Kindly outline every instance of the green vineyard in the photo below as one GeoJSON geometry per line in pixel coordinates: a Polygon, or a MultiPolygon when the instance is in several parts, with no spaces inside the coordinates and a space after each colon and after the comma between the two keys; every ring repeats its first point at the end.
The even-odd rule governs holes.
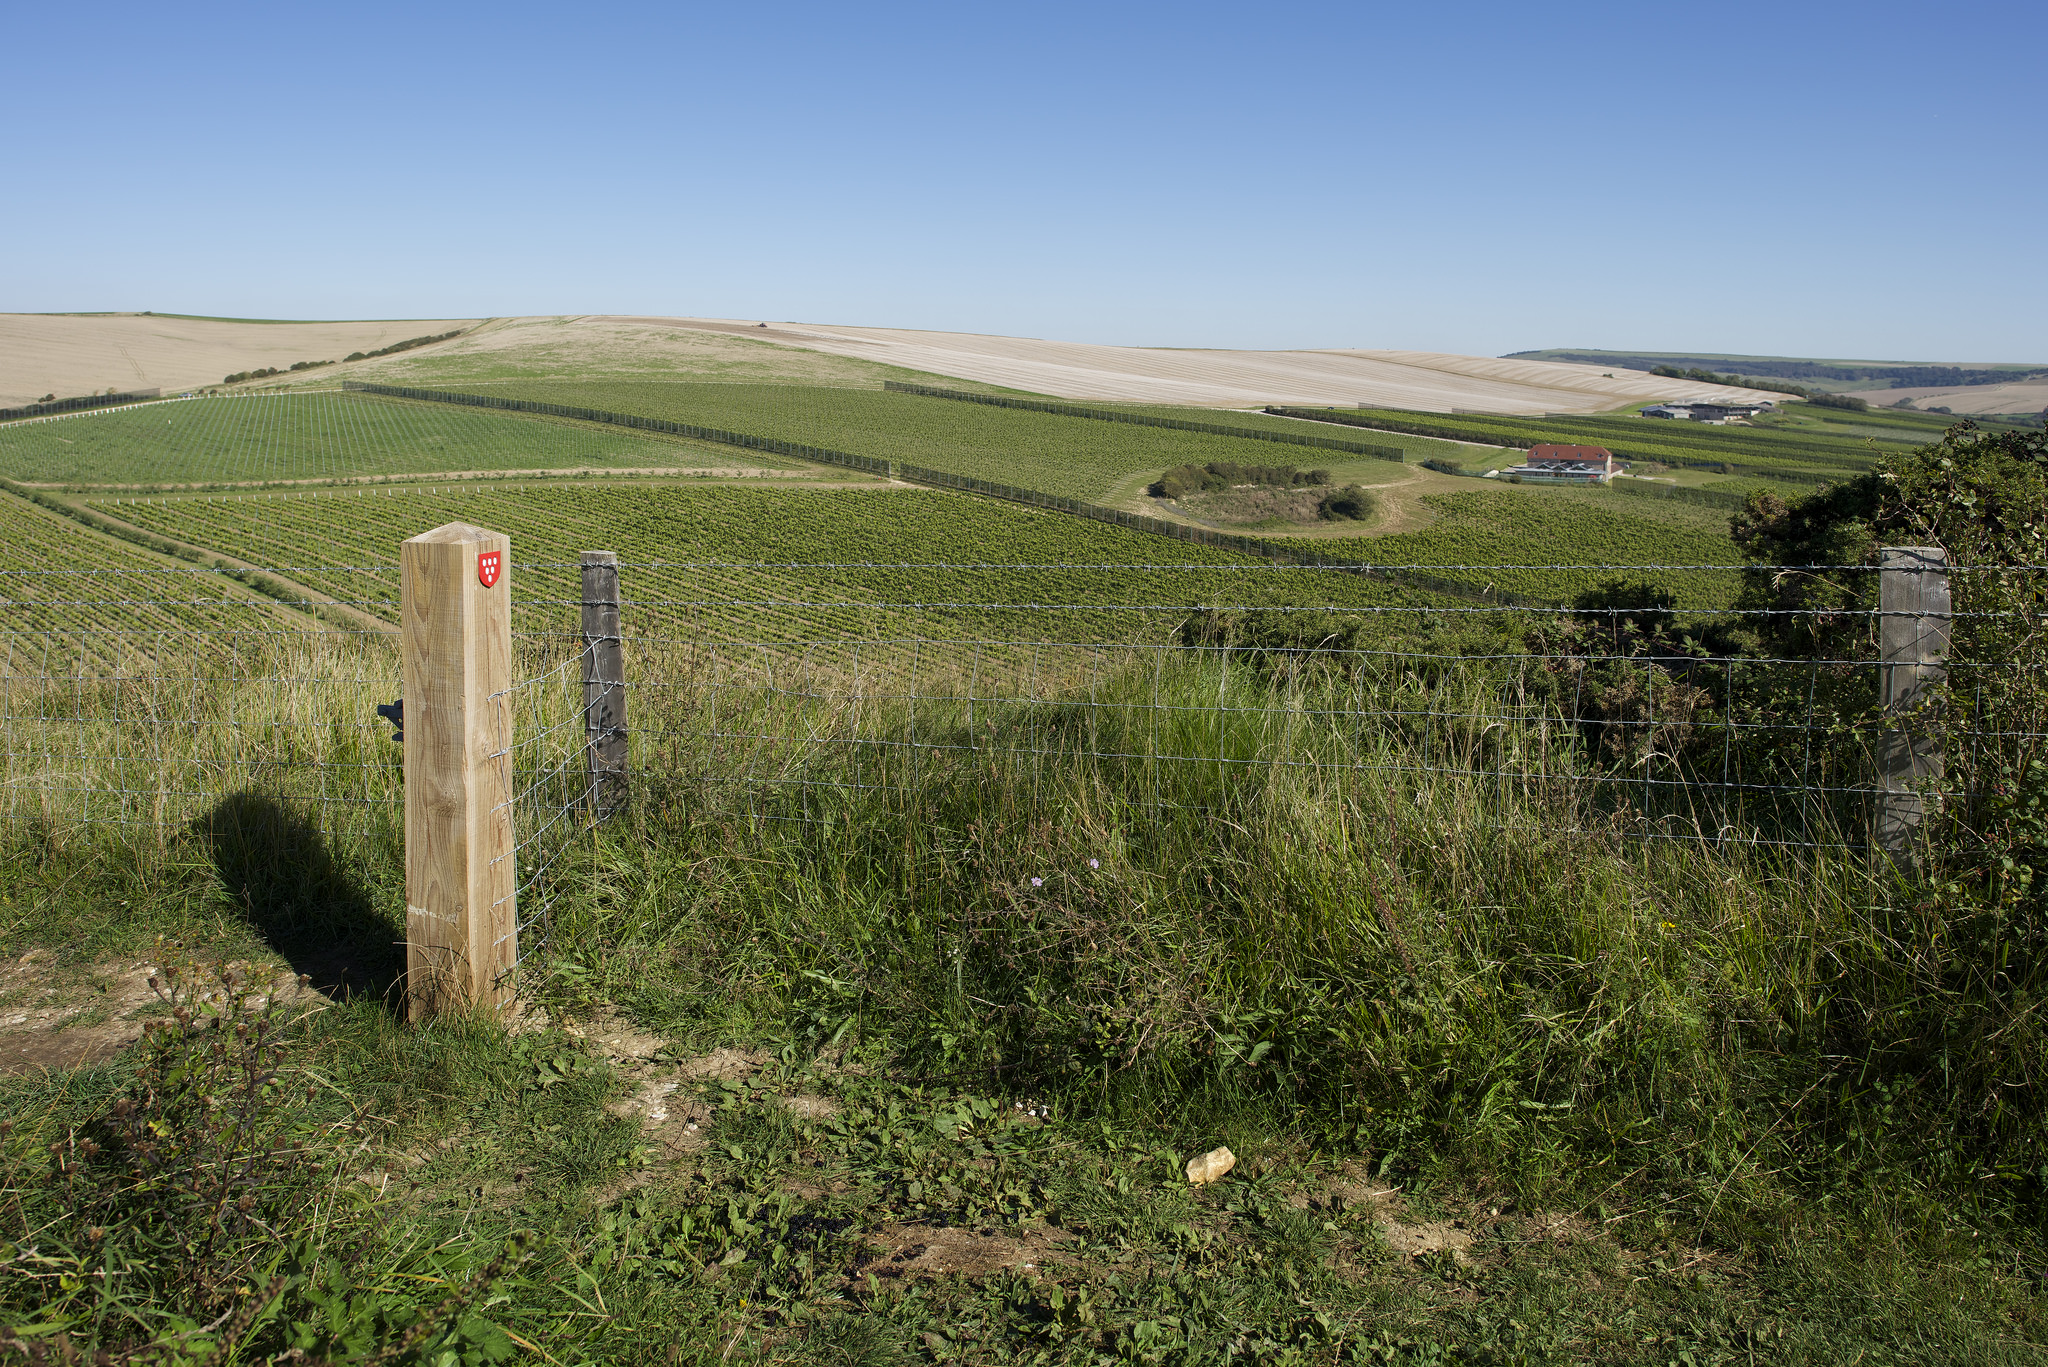
{"type": "Polygon", "coordinates": [[[1888,429],[1888,439],[1818,428],[1780,429],[1765,426],[1733,428],[1633,417],[1548,417],[1540,419],[1412,412],[1392,409],[1289,409],[1274,410],[1365,429],[1398,431],[1442,439],[1525,447],[1540,443],[1602,444],[1627,459],[1684,465],[1723,464],[1747,474],[1841,476],[1866,470],[1881,454],[1903,450],[1932,439],[1913,429],[1888,429]]]}
{"type": "Polygon", "coordinates": [[[1739,552],[1727,533],[1727,512],[1674,502],[1632,500],[1619,506],[1611,491],[1558,488],[1504,489],[1481,487],[1424,498],[1439,519],[1422,531],[1371,538],[1349,538],[1318,543],[1334,556],[1371,558],[1382,563],[1466,568],[1443,570],[1480,585],[1553,601],[1566,601],[1619,571],[1519,567],[1610,565],[1729,566],[1729,570],[1633,570],[1627,576],[1670,588],[1686,608],[1717,608],[1731,605],[1738,588],[1739,552]]]}
{"type": "MultiPolygon", "coordinates": [[[[513,383],[465,386],[475,393],[592,408],[739,432],[909,464],[1078,499],[1099,499],[1125,478],[1186,464],[1224,461],[1247,465],[1272,464],[1275,446],[1267,441],[1132,425],[875,390],[766,385],[645,382],[513,383]]],[[[1348,453],[1333,451],[1312,461],[1324,465],[1345,459],[1348,453]]],[[[1210,416],[1235,422],[1236,414],[1210,416]]]]}
{"type": "Polygon", "coordinates": [[[638,637],[680,642],[848,639],[993,638],[1014,642],[1158,642],[1196,606],[1380,608],[1431,601],[1354,574],[1280,567],[1232,551],[1167,541],[1114,526],[947,492],[910,489],[805,490],[588,483],[572,487],[481,487],[468,491],[404,489],[246,496],[95,500],[88,506],[157,534],[284,570],[291,578],[395,623],[397,543],[437,525],[459,520],[489,527],[512,537],[521,631],[561,631],[575,619],[577,556],[588,548],[613,549],[626,564],[629,627],[638,637]]]}
{"type": "MultiPolygon", "coordinates": [[[[84,485],[226,483],[334,479],[397,474],[541,469],[729,467],[737,463],[731,452],[658,436],[547,419],[400,401],[360,394],[315,392],[204,398],[0,427],[0,476],[35,483],[84,485]]],[[[800,463],[751,453],[745,465],[795,469],[800,463]]]]}
{"type": "Polygon", "coordinates": [[[222,575],[199,571],[122,544],[15,499],[0,496],[0,598],[8,656],[7,677],[60,676],[155,647],[165,633],[248,631],[275,632],[290,626],[286,611],[222,575]]]}

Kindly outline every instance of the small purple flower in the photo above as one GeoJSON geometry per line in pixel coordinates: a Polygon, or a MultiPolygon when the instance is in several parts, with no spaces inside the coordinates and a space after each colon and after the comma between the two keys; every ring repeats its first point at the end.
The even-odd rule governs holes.
{"type": "Polygon", "coordinates": [[[1090,869],[1100,869],[1100,859],[1092,858],[1088,861],[1090,869]]]}
{"type": "Polygon", "coordinates": [[[1042,878],[1033,876],[1030,880],[1031,887],[1041,887],[1043,882],[1042,878]]]}

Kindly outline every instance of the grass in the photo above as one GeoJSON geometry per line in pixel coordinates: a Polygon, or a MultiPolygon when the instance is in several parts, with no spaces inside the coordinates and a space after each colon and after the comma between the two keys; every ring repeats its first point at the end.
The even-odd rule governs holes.
{"type": "Polygon", "coordinates": [[[74,418],[0,426],[0,476],[36,483],[81,485],[138,484],[211,484],[328,479],[409,473],[596,467],[647,468],[754,466],[795,469],[799,464],[750,451],[741,463],[727,450],[634,432],[439,405],[405,403],[366,395],[313,393],[205,398],[74,418]]]}
{"type": "Polygon", "coordinates": [[[636,381],[692,380],[880,389],[885,380],[947,385],[957,388],[1002,392],[986,386],[864,360],[799,349],[741,335],[626,323],[613,330],[601,321],[566,317],[528,317],[503,320],[453,343],[358,364],[342,372],[350,378],[424,387],[454,387],[510,381],[585,382],[600,378],[636,381]]]}
{"type": "MultiPolygon", "coordinates": [[[[87,497],[104,514],[259,563],[389,566],[399,538],[456,519],[512,532],[520,607],[513,782],[530,914],[523,1023],[402,1023],[390,997],[406,915],[398,753],[372,709],[397,691],[393,643],[255,607],[140,606],[202,577],[123,578],[40,603],[10,637],[7,760],[0,784],[0,967],[44,962],[60,994],[112,963],[184,961],[229,1028],[176,1019],[118,1061],[0,1082],[0,1361],[57,1338],[118,1354],[153,1339],[175,1360],[718,1362],[2034,1363],[2048,1359],[2039,949],[2024,921],[1895,866],[1832,850],[1634,838],[1665,818],[1829,835],[1798,792],[1711,811],[1635,807],[1673,761],[1653,751],[1603,783],[1526,641],[1547,614],[1423,615],[1387,588],[935,491],[496,482],[486,488],[87,497]],[[635,783],[631,804],[595,831],[555,816],[580,781],[573,556],[595,545],[626,557],[635,783]],[[1163,644],[1194,603],[1323,609],[1272,620],[1310,633],[1367,622],[1366,653],[1323,668],[1163,644]],[[191,1181],[137,1178],[136,1107],[165,1146],[232,1156],[191,1181]],[[1180,1165],[1221,1143],[1240,1158],[1227,1180],[1192,1189],[1180,1165]],[[253,1108],[220,1067],[281,1047],[253,1108]],[[304,973],[333,1003],[263,989],[274,969],[304,973]],[[241,959],[239,988],[202,970],[241,959]]],[[[1456,489],[1427,533],[1363,540],[1380,557],[1480,565],[1616,558],[1727,564],[1712,515],[1665,506],[1622,517],[1596,491],[1456,489]]],[[[17,504],[0,504],[7,565],[161,572],[162,562],[17,504]]],[[[1853,734],[1775,755],[1819,791],[1860,779],[1853,734]]],[[[393,580],[374,569],[295,572],[386,617],[393,580]]],[[[1730,579],[1675,579],[1683,602],[1718,602],[1730,579]]],[[[1742,722],[1768,750],[1782,718],[1766,706],[1742,722]]]]}
{"type": "MultiPolygon", "coordinates": [[[[249,1328],[243,1354],[326,1346],[355,1325],[366,1354],[424,1323],[418,1356],[524,1351],[562,1361],[1075,1362],[2036,1362],[2048,1351],[2032,1112],[1983,1127],[1983,1090],[2012,1084],[2037,1043],[2026,994],[1966,986],[1987,945],[1881,869],[1824,855],[1621,841],[1569,796],[1461,777],[1388,712],[1331,729],[1295,688],[1193,662],[1168,674],[1153,712],[989,708],[981,749],[829,749],[736,765],[730,742],[790,703],[724,689],[646,694],[646,744],[676,744],[615,822],[566,848],[548,946],[528,984],[547,1017],[512,1036],[457,1020],[408,1029],[369,990],[290,1028],[288,1135],[348,1135],[311,1184],[315,1245],[254,1238],[235,1253],[277,1312],[249,1328]],[[1241,1160],[1215,1188],[1190,1189],[1180,1163],[1222,1142],[1241,1160]],[[1259,763],[1146,765],[1123,757],[1157,752],[1254,756],[1259,763]],[[1447,1229],[1470,1241],[1458,1254],[1401,1251],[1447,1229]],[[2002,1063],[1967,1044],[1988,1031],[2018,1052],[2002,1063]]],[[[386,973],[403,906],[399,848],[377,807],[266,802],[276,783],[321,782],[353,754],[357,696],[249,687],[219,699],[221,719],[287,721],[327,745],[178,821],[127,829],[64,818],[7,823],[8,955],[44,945],[76,960],[144,951],[158,931],[324,973],[339,959],[386,973]]],[[[60,1283],[75,1235],[49,1186],[47,1145],[91,1129],[130,1084],[133,1064],[4,1081],[3,1218],[41,1222],[36,1264],[0,1263],[0,1299],[18,1323],[80,1327],[108,1342],[215,1312],[153,1267],[60,1283]]],[[[371,672],[309,658],[298,677],[371,672]]],[[[912,724],[876,715],[877,739],[912,724]]]]}
{"type": "Polygon", "coordinates": [[[1686,608],[1725,607],[1735,599],[1741,557],[1728,535],[1726,512],[1671,502],[1633,501],[1624,504],[1609,491],[1545,487],[1521,489],[1481,487],[1425,496],[1422,502],[1437,513],[1437,520],[1423,531],[1318,543],[1332,555],[1423,565],[1478,567],[1445,572],[1531,596],[1564,601],[1621,571],[1545,567],[1620,565],[1729,566],[1728,572],[1691,569],[1626,571],[1628,576],[1672,588],[1686,608]]]}

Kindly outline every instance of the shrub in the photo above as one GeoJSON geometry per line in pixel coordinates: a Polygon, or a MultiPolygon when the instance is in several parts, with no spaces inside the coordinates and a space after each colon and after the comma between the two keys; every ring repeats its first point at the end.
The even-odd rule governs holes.
{"type": "Polygon", "coordinates": [[[1245,466],[1232,462],[1210,462],[1202,465],[1190,464],[1167,470],[1146,491],[1153,497],[1176,499],[1195,492],[1213,492],[1247,484],[1282,488],[1329,485],[1332,473],[1326,469],[1305,470],[1279,466],[1245,466]]]}
{"type": "Polygon", "coordinates": [[[1356,484],[1352,484],[1324,495],[1317,506],[1320,517],[1332,520],[1360,520],[1370,517],[1377,511],[1378,501],[1372,492],[1356,484]]]}

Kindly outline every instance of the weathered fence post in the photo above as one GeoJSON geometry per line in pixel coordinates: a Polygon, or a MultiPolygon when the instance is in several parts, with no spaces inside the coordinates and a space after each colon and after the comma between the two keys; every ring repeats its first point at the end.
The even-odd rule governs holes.
{"type": "Polygon", "coordinates": [[[408,1014],[412,1020],[477,1006],[503,1007],[510,997],[510,973],[517,960],[513,811],[509,539],[504,535],[453,522],[401,543],[408,1014]]]}
{"type": "Polygon", "coordinates": [[[1882,662],[1881,701],[1887,721],[1877,745],[1880,796],[1873,837],[1878,848],[1896,852],[1905,849],[1924,819],[1926,808],[1925,784],[1943,776],[1944,758],[1939,739],[1916,713],[1928,703],[1931,690],[1944,680],[1951,625],[1951,598],[1946,551],[1938,547],[1888,547],[1879,552],[1880,649],[1882,662]]]}
{"type": "Polygon", "coordinates": [[[620,625],[620,588],[616,553],[608,551],[586,551],[581,556],[584,714],[590,801],[598,817],[607,816],[624,798],[628,768],[627,704],[620,625]]]}

